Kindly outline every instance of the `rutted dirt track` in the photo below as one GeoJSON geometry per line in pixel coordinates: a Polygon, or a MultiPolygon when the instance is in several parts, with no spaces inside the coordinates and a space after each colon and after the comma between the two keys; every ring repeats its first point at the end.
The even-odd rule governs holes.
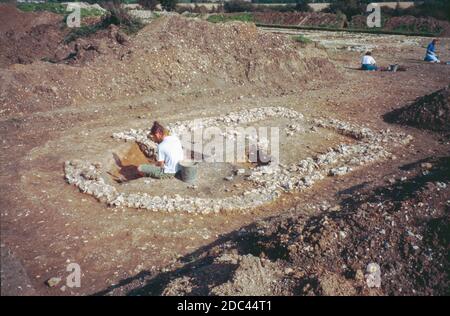
{"type": "MultiPolygon", "coordinates": [[[[344,50],[328,50],[294,44],[288,36],[267,34],[240,24],[216,25],[175,18],[158,20],[140,33],[126,49],[132,51],[122,60],[100,55],[93,64],[80,67],[39,62],[29,65],[15,65],[0,70],[8,81],[1,84],[2,116],[0,127],[2,136],[0,197],[1,213],[2,293],[72,295],[101,294],[329,294],[444,294],[448,289],[448,258],[442,257],[448,249],[448,240],[442,238],[448,230],[449,190],[447,172],[450,149],[448,136],[385,122],[382,115],[450,84],[450,66],[426,64],[420,61],[426,39],[415,38],[409,43],[398,37],[383,37],[392,47],[373,52],[380,64],[402,63],[408,71],[395,73],[381,72],[365,73],[355,70],[361,53],[344,50]],[[121,143],[111,138],[112,133],[134,128],[145,128],[155,119],[165,123],[227,113],[231,111],[262,106],[280,106],[292,108],[308,117],[330,117],[367,126],[375,130],[388,129],[413,135],[412,143],[393,152],[395,159],[375,163],[344,176],[330,177],[304,191],[284,195],[276,202],[243,214],[231,212],[205,215],[143,211],[129,208],[109,208],[64,182],[63,161],[102,152],[111,156],[121,143]],[[50,277],[67,277],[66,267],[69,262],[79,263],[82,271],[81,288],[67,288],[63,282],[51,289],[44,283],[50,277]],[[361,276],[367,264],[374,261],[382,267],[382,288],[368,290],[361,276]],[[371,222],[358,230],[346,230],[357,222],[362,204],[371,222]],[[245,287],[246,277],[256,281],[253,287],[245,287]],[[57,86],[56,90],[42,91],[40,80],[43,86],[57,86]],[[36,88],[36,93],[27,94],[26,87],[36,88]],[[18,281],[11,276],[27,273],[18,281]],[[403,217],[408,209],[412,222],[403,217]],[[266,285],[267,280],[274,280],[275,287],[266,285]],[[380,210],[380,204],[386,203],[386,211],[380,210]],[[342,230],[348,238],[341,242],[342,230]],[[426,223],[436,224],[429,229],[426,223]],[[258,292],[262,288],[272,292],[258,292]],[[386,248],[385,241],[394,249],[386,248]]],[[[355,41],[354,35],[341,34],[343,40],[355,41]]],[[[443,51],[441,59],[450,60],[449,51],[443,51]]]]}

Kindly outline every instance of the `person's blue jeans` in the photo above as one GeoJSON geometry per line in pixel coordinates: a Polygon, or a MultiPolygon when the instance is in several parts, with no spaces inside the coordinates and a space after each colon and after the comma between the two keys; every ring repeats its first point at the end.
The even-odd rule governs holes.
{"type": "Polygon", "coordinates": [[[362,70],[370,71],[374,71],[378,70],[378,67],[376,65],[368,64],[363,64],[362,66],[362,70]]]}
{"type": "Polygon", "coordinates": [[[431,55],[427,54],[424,59],[424,61],[436,63],[440,62],[437,56],[433,55],[431,55]]]}

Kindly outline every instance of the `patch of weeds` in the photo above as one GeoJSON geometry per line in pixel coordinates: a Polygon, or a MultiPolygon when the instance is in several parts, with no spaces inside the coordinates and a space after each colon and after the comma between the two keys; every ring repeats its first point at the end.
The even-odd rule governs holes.
{"type": "Polygon", "coordinates": [[[79,38],[83,37],[87,37],[95,33],[100,30],[106,28],[101,24],[103,23],[97,23],[99,24],[89,25],[84,25],[80,27],[74,28],[72,28],[70,32],[65,36],[64,41],[67,44],[79,38]]]}
{"type": "Polygon", "coordinates": [[[312,43],[313,41],[307,37],[303,35],[295,35],[297,36],[292,36],[292,39],[297,42],[300,43],[305,44],[312,43]]]}
{"type": "MultiPolygon", "coordinates": [[[[35,12],[46,11],[51,12],[56,14],[67,15],[71,12],[66,10],[67,5],[59,3],[20,3],[16,5],[18,9],[25,12],[35,12]]],[[[101,16],[105,14],[105,12],[101,10],[93,8],[81,8],[80,13],[81,18],[95,16],[101,16]]]]}
{"type": "Polygon", "coordinates": [[[76,28],[72,28],[63,41],[67,44],[79,38],[83,37],[87,37],[99,31],[108,28],[111,24],[118,26],[123,31],[127,34],[133,34],[139,31],[144,25],[140,20],[130,15],[127,11],[120,7],[113,5],[108,6],[108,12],[103,16],[100,22],[92,25],[86,25],[76,28]]]}
{"type": "Polygon", "coordinates": [[[103,18],[101,22],[105,28],[112,24],[119,26],[125,33],[130,34],[135,33],[141,29],[145,25],[139,19],[131,15],[123,8],[119,5],[113,3],[109,3],[106,7],[108,14],[103,18]]]}
{"type": "Polygon", "coordinates": [[[67,13],[66,9],[66,5],[64,5],[60,3],[20,3],[16,5],[18,9],[25,12],[31,12],[46,11],[58,14],[65,14],[67,13]]]}
{"type": "Polygon", "coordinates": [[[222,23],[230,21],[252,22],[254,22],[254,18],[252,14],[250,13],[240,13],[238,14],[228,15],[222,14],[218,14],[210,15],[207,19],[207,21],[214,23],[222,23]]]}

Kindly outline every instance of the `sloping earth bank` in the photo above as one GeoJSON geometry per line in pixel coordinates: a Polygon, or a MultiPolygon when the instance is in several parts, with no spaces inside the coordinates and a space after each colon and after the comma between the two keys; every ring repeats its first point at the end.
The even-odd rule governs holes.
{"type": "Polygon", "coordinates": [[[287,13],[277,12],[254,12],[253,15],[255,22],[260,23],[267,24],[290,25],[318,26],[332,26],[341,28],[345,26],[345,20],[335,14],[328,13],[314,12],[291,12],[287,13]]]}
{"type": "Polygon", "coordinates": [[[29,63],[36,60],[53,55],[64,36],[63,25],[64,27],[62,16],[50,12],[34,13],[27,13],[19,11],[17,8],[11,5],[0,4],[0,45],[2,48],[0,56],[0,68],[15,63],[29,63]]]}
{"type": "Polygon", "coordinates": [[[288,38],[258,31],[254,25],[241,23],[229,23],[222,25],[215,25],[205,21],[191,20],[176,16],[157,19],[149,24],[126,44],[113,47],[115,54],[103,53],[105,43],[87,46],[97,52],[95,60],[81,67],[41,62],[36,62],[30,65],[13,65],[0,73],[0,101],[3,105],[3,115],[42,111],[95,101],[99,102],[115,100],[122,97],[137,97],[151,93],[158,94],[176,89],[183,93],[187,93],[198,87],[226,89],[230,87],[248,84],[276,93],[282,94],[312,78],[324,80],[338,76],[338,72],[333,64],[328,59],[325,51],[318,49],[302,49],[293,41],[288,38]]]}
{"type": "MultiPolygon", "coordinates": [[[[22,12],[12,5],[0,4],[0,18],[2,22],[0,26],[0,45],[2,49],[0,56],[0,69],[15,64],[28,64],[43,60],[54,63],[74,64],[79,65],[92,61],[99,54],[108,54],[114,57],[115,49],[126,43],[126,37],[114,26],[99,31],[86,37],[68,40],[71,30],[66,24],[62,15],[52,13],[44,11],[39,13],[29,12],[22,12]]],[[[81,20],[83,26],[95,24],[101,18],[97,17],[88,17],[81,20]]]]}
{"type": "MultiPolygon", "coordinates": [[[[438,20],[432,17],[420,17],[420,18],[412,16],[402,16],[398,17],[390,17],[385,20],[382,29],[392,31],[415,32],[425,32],[438,34],[439,36],[446,37],[450,36],[450,24],[448,21],[438,20]]],[[[352,17],[350,24],[351,27],[356,28],[362,29],[367,28],[367,17],[362,15],[357,15],[352,17]]]]}

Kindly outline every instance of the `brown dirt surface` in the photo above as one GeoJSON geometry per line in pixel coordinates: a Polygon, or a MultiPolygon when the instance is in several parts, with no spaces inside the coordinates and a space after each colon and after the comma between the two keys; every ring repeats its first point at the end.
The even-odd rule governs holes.
{"type": "Polygon", "coordinates": [[[344,27],[346,21],[342,19],[335,14],[330,13],[314,12],[272,12],[268,12],[254,12],[253,14],[255,22],[260,23],[266,24],[289,25],[321,26],[338,27],[344,27]]]}
{"type": "Polygon", "coordinates": [[[312,50],[299,50],[296,43],[281,36],[259,32],[254,25],[241,23],[229,23],[223,26],[174,16],[157,19],[144,28],[126,46],[113,41],[109,47],[105,42],[95,43],[84,40],[78,45],[83,48],[83,56],[93,52],[97,52],[95,60],[87,63],[87,67],[74,67],[67,65],[36,62],[30,66],[14,65],[1,73],[0,100],[4,105],[4,114],[37,112],[51,108],[58,108],[82,102],[109,101],[125,96],[130,97],[138,97],[148,92],[160,92],[176,89],[182,90],[194,85],[222,88],[228,85],[241,84],[251,84],[269,90],[276,90],[282,93],[297,83],[305,82],[310,75],[323,79],[339,76],[335,66],[328,61],[326,52],[318,49],[312,50]],[[102,53],[112,51],[117,58],[111,58],[111,53],[102,53]]]}
{"type": "MultiPolygon", "coordinates": [[[[97,53],[83,63],[66,64],[35,61],[29,64],[14,64],[0,70],[0,134],[1,294],[54,295],[193,295],[197,294],[360,295],[448,295],[449,265],[449,140],[441,134],[385,121],[383,115],[448,86],[450,82],[450,68],[421,61],[429,38],[334,32],[308,32],[306,36],[321,43],[322,49],[309,45],[302,47],[292,40],[292,33],[269,33],[250,24],[234,23],[216,24],[175,16],[156,19],[122,45],[116,41],[107,42],[107,53],[97,53]],[[125,207],[108,207],[64,180],[64,162],[73,159],[89,160],[93,155],[112,163],[107,171],[123,175],[144,158],[135,146],[112,138],[114,132],[147,128],[155,120],[168,123],[207,117],[263,106],[283,106],[302,113],[307,118],[330,118],[365,126],[376,131],[388,129],[414,136],[410,144],[392,149],[391,159],[376,161],[341,176],[328,176],[307,189],[284,194],[274,202],[246,212],[232,211],[215,214],[155,212],[125,207]],[[381,65],[396,63],[406,66],[407,72],[364,72],[357,70],[362,52],[370,48],[381,65]],[[68,263],[79,263],[82,272],[81,287],[69,288],[62,283],[50,288],[45,282],[52,278],[66,279],[68,263]],[[371,261],[381,266],[381,288],[369,288],[365,279],[366,268],[371,261]]],[[[322,155],[334,140],[313,137],[314,143],[285,149],[287,157],[322,155]]],[[[155,183],[138,179],[118,186],[143,186],[150,191],[155,183]]],[[[450,60],[449,52],[444,50],[441,58],[450,60]]],[[[219,190],[213,183],[208,192],[219,190]]]]}
{"type": "Polygon", "coordinates": [[[395,110],[385,115],[385,118],[389,121],[413,126],[419,128],[442,132],[450,132],[450,86],[433,93],[419,98],[409,105],[403,108],[395,110]]]}
{"type": "MultiPolygon", "coordinates": [[[[166,287],[166,291],[173,288],[179,278],[188,278],[193,294],[258,295],[283,294],[300,295],[448,295],[450,264],[448,260],[450,228],[449,203],[450,187],[446,185],[450,179],[450,157],[437,157],[416,163],[402,166],[405,177],[389,177],[377,185],[369,185],[350,189],[345,192],[338,192],[344,197],[341,203],[316,216],[294,215],[259,222],[227,238],[204,254],[197,262],[191,262],[189,266],[201,266],[198,270],[181,269],[166,277],[172,280],[166,287]],[[222,285],[213,287],[212,292],[208,292],[208,280],[199,279],[205,272],[219,269],[218,262],[226,263],[229,277],[222,285]],[[381,266],[382,290],[368,287],[365,280],[366,266],[373,261],[381,266]]],[[[151,280],[144,289],[155,295],[154,282],[161,282],[165,279],[151,280]]]]}
{"type": "Polygon", "coordinates": [[[63,19],[61,15],[48,12],[37,13],[27,12],[22,12],[12,5],[0,4],[0,45],[2,49],[0,56],[0,69],[12,64],[17,63],[26,64],[47,57],[52,56],[57,49],[65,34],[63,19]]]}
{"type": "MultiPolygon", "coordinates": [[[[2,22],[0,26],[0,44],[2,48],[0,55],[0,69],[16,64],[27,64],[44,60],[53,63],[60,63],[74,65],[79,65],[91,62],[100,54],[120,58],[122,54],[116,55],[117,47],[127,45],[127,36],[114,25],[110,25],[107,29],[100,30],[90,35],[66,43],[66,38],[71,31],[64,22],[63,16],[49,12],[22,12],[12,5],[0,4],[0,18],[2,22]]],[[[82,20],[83,26],[99,23],[99,17],[89,17],[82,20]]]]}

